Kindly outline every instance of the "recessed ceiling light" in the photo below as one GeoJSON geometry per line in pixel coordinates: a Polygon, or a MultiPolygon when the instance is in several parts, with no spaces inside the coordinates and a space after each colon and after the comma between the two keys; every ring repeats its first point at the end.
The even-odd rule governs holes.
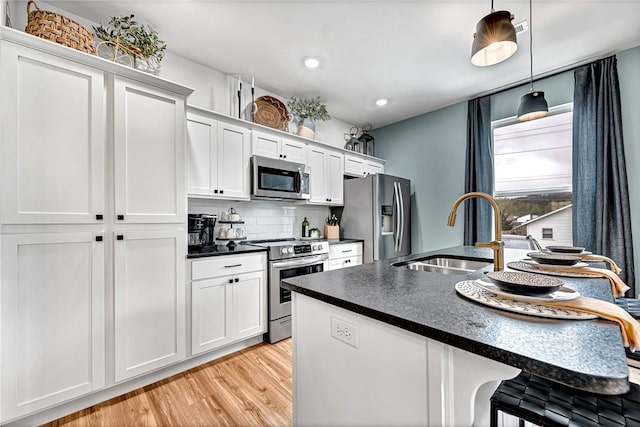
{"type": "Polygon", "coordinates": [[[317,68],[320,64],[320,62],[318,58],[314,57],[308,57],[304,58],[304,65],[308,68],[313,69],[317,68]]]}
{"type": "Polygon", "coordinates": [[[376,100],[376,105],[379,106],[385,106],[388,102],[388,100],[384,98],[383,98],[376,100]]]}

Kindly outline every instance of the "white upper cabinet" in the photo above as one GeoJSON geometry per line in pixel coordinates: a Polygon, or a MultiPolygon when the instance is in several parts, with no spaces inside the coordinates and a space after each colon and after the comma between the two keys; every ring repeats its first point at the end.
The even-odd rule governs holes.
{"type": "Polygon", "coordinates": [[[358,177],[363,177],[371,174],[382,173],[384,172],[384,165],[381,163],[365,159],[354,155],[346,154],[345,157],[344,174],[346,175],[358,177]]]}
{"type": "Polygon", "coordinates": [[[95,215],[104,215],[105,197],[105,115],[104,74],[99,70],[51,55],[2,41],[0,49],[2,60],[0,64],[2,119],[2,223],[9,224],[86,223],[99,221],[95,215]]]}
{"type": "Polygon", "coordinates": [[[187,117],[187,163],[188,195],[201,195],[214,196],[214,189],[217,189],[218,169],[217,155],[218,125],[216,120],[197,114],[189,113],[187,117]]]}
{"type": "Polygon", "coordinates": [[[117,223],[181,223],[185,221],[186,204],[184,166],[184,129],[185,101],[184,97],[155,89],[147,85],[116,77],[113,82],[114,112],[113,117],[115,180],[115,214],[117,223]]]}
{"type": "Polygon", "coordinates": [[[284,160],[292,162],[306,164],[307,162],[307,147],[305,143],[300,141],[296,141],[292,139],[254,130],[252,133],[252,154],[271,158],[284,160]]]}
{"type": "Polygon", "coordinates": [[[365,174],[367,175],[380,173],[384,173],[384,164],[377,162],[367,160],[365,163],[365,174]]]}
{"type": "Polygon", "coordinates": [[[208,115],[190,111],[187,116],[187,146],[188,194],[192,197],[204,197],[239,200],[248,200],[250,196],[250,147],[249,130],[245,128],[213,119],[208,115]]]}
{"type": "Polygon", "coordinates": [[[309,152],[308,164],[310,169],[310,198],[309,203],[313,204],[332,205],[343,205],[343,185],[344,163],[344,155],[338,152],[315,147],[310,147],[309,152]]]}
{"type": "Polygon", "coordinates": [[[218,129],[218,178],[219,196],[236,200],[249,200],[250,194],[250,131],[243,127],[221,122],[219,122],[218,129]]]}

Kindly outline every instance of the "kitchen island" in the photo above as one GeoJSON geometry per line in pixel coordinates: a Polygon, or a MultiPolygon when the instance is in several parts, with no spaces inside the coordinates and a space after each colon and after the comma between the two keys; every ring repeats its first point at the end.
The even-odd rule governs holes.
{"type": "MultiPolygon", "coordinates": [[[[457,294],[454,287],[457,282],[481,277],[492,265],[466,276],[446,275],[393,266],[389,260],[345,269],[287,279],[282,286],[293,291],[294,419],[296,425],[325,424],[353,424],[488,425],[488,399],[500,380],[514,377],[522,370],[583,390],[605,394],[622,394],[628,390],[628,369],[619,328],[615,323],[599,320],[555,320],[509,313],[475,303],[457,294]]],[[[579,279],[562,277],[565,284],[586,296],[607,300],[613,299],[608,281],[600,278],[579,279]]],[[[460,246],[397,259],[393,263],[441,255],[451,257],[492,261],[492,250],[460,246]]],[[[505,262],[518,260],[526,255],[527,251],[506,249],[505,262]]]]}

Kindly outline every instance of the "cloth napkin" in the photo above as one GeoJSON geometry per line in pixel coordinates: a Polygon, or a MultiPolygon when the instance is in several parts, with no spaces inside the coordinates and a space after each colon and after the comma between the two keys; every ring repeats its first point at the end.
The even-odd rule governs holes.
{"type": "Polygon", "coordinates": [[[547,272],[568,273],[574,273],[597,277],[604,277],[610,280],[612,288],[612,292],[615,297],[623,296],[626,291],[630,289],[617,274],[610,270],[588,267],[565,267],[559,268],[552,265],[542,264],[526,260],[521,260],[535,267],[537,271],[543,274],[546,270],[547,272]]]}
{"type": "Polygon", "coordinates": [[[634,352],[640,348],[640,323],[622,308],[613,303],[587,297],[580,297],[573,300],[563,301],[536,303],[537,304],[557,308],[571,309],[596,315],[601,318],[616,322],[620,325],[624,345],[634,352]]]}
{"type": "Polygon", "coordinates": [[[581,259],[584,261],[596,261],[608,263],[610,265],[611,269],[614,273],[619,274],[621,271],[620,267],[615,263],[615,261],[608,257],[601,255],[592,254],[588,255],[581,255],[581,259]]]}

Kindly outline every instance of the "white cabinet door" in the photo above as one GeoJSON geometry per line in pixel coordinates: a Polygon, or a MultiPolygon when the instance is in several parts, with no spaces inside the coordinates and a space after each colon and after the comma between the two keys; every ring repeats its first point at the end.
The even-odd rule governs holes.
{"type": "Polygon", "coordinates": [[[205,116],[192,113],[189,113],[187,119],[187,158],[188,194],[196,196],[213,196],[214,192],[217,188],[218,172],[217,151],[218,126],[217,121],[205,116]]]}
{"type": "Polygon", "coordinates": [[[343,201],[344,159],[344,155],[338,152],[328,151],[327,154],[327,173],[326,178],[328,187],[327,191],[328,201],[330,205],[341,205],[345,202],[343,201]]]}
{"type": "Polygon", "coordinates": [[[252,131],[252,154],[276,159],[305,164],[307,163],[307,145],[303,142],[297,141],[279,136],[257,131],[252,131]]]}
{"type": "Polygon", "coordinates": [[[266,294],[266,271],[248,273],[239,275],[235,277],[231,286],[232,311],[233,315],[233,332],[234,338],[239,339],[266,332],[266,312],[265,308],[266,294]]]}
{"type": "Polygon", "coordinates": [[[283,158],[282,157],[280,146],[282,138],[280,137],[257,131],[252,131],[252,154],[277,159],[283,158]]]}
{"type": "Polygon", "coordinates": [[[186,254],[186,244],[183,230],[163,230],[143,231],[115,231],[114,250],[115,380],[120,381],[133,377],[184,359],[185,355],[185,280],[184,261],[186,254]]]}
{"type": "Polygon", "coordinates": [[[1,130],[3,148],[2,163],[2,223],[22,224],[49,223],[85,223],[97,221],[96,215],[104,215],[105,191],[105,128],[104,75],[101,71],[2,41],[1,48],[2,61],[0,65],[3,125],[1,130]]]}
{"type": "Polygon", "coordinates": [[[115,205],[116,223],[181,223],[185,221],[186,205],[186,189],[184,168],[185,134],[185,101],[184,97],[155,89],[149,86],[124,79],[115,77],[113,85],[114,107],[113,115],[115,170],[115,205]]]}
{"type": "Polygon", "coordinates": [[[281,153],[284,160],[303,164],[307,164],[307,147],[305,143],[297,141],[291,139],[283,138],[281,145],[281,153]]]}
{"type": "Polygon", "coordinates": [[[227,301],[230,297],[228,284],[233,278],[229,276],[206,280],[191,283],[191,302],[192,318],[191,331],[192,343],[191,354],[195,355],[224,345],[230,341],[230,315],[227,301]]]}
{"type": "Polygon", "coordinates": [[[365,167],[365,172],[367,175],[372,174],[380,173],[384,173],[384,165],[380,163],[375,162],[367,161],[365,167]]]}
{"type": "Polygon", "coordinates": [[[311,204],[334,205],[343,205],[343,188],[344,158],[343,154],[310,146],[308,156],[308,162],[310,170],[310,197],[309,201],[311,204]]]}
{"type": "Polygon", "coordinates": [[[309,203],[326,204],[328,201],[326,186],[326,170],[325,163],[326,151],[323,149],[315,147],[309,147],[308,162],[310,173],[310,196],[309,203]]]}
{"type": "Polygon", "coordinates": [[[104,242],[96,240],[96,235],[90,231],[77,233],[15,234],[2,236],[2,252],[1,349],[2,406],[0,412],[4,421],[39,410],[102,388],[105,382],[104,256],[104,242]]]}
{"type": "Polygon", "coordinates": [[[365,176],[365,163],[362,158],[346,154],[344,158],[345,164],[344,169],[344,173],[347,175],[360,177],[365,176]]]}
{"type": "Polygon", "coordinates": [[[218,122],[218,147],[217,151],[218,161],[218,192],[217,197],[238,200],[249,200],[250,196],[250,131],[239,126],[229,124],[222,122],[218,122]]]}

